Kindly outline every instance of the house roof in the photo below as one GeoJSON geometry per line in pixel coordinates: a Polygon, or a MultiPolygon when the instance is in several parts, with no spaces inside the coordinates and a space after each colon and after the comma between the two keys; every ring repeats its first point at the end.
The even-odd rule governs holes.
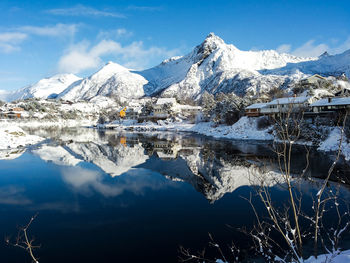
{"type": "Polygon", "coordinates": [[[341,105],[350,105],[350,97],[342,97],[336,98],[332,97],[330,103],[328,99],[328,98],[323,99],[319,100],[312,104],[310,105],[313,107],[315,107],[320,106],[318,107],[324,106],[341,105]]]}
{"type": "Polygon", "coordinates": [[[178,107],[176,108],[183,109],[191,109],[200,110],[203,108],[200,106],[184,105],[180,104],[176,106],[178,107]]]}
{"type": "Polygon", "coordinates": [[[305,81],[316,78],[323,80],[326,80],[326,78],[318,74],[313,74],[315,75],[309,76],[303,79],[305,81]]]}
{"type": "Polygon", "coordinates": [[[174,98],[159,98],[156,103],[158,105],[166,104],[168,103],[172,104],[176,104],[176,99],[174,98]]]}
{"type": "Polygon", "coordinates": [[[266,104],[269,105],[274,105],[291,104],[296,104],[308,102],[307,101],[311,98],[309,97],[301,96],[303,97],[289,97],[276,99],[266,104]]]}
{"type": "Polygon", "coordinates": [[[326,78],[318,74],[315,74],[311,76],[308,78],[314,77],[319,78],[325,80],[326,80],[326,78]]]}
{"type": "Polygon", "coordinates": [[[245,108],[247,109],[260,109],[266,106],[268,104],[266,103],[256,103],[251,105],[247,107],[245,108]]]}

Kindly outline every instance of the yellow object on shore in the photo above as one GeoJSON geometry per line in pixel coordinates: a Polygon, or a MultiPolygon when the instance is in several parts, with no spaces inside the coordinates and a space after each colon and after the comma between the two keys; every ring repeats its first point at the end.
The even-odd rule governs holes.
{"type": "Polygon", "coordinates": [[[126,115],[126,107],[124,107],[119,113],[121,118],[124,118],[126,115]]]}

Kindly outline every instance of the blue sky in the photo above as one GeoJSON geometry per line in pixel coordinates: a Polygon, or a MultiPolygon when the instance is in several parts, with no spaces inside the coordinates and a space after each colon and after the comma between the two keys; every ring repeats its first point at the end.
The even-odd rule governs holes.
{"type": "Polygon", "coordinates": [[[327,50],[331,53],[338,53],[350,48],[350,1],[329,1],[325,0],[311,1],[259,1],[255,0],[235,1],[224,0],[209,1],[203,0],[193,1],[189,0],[163,1],[153,0],[145,1],[107,0],[77,2],[73,1],[29,1],[1,0],[0,5],[1,18],[0,23],[0,90],[13,90],[35,82],[42,78],[59,73],[71,72],[83,77],[95,71],[105,63],[111,60],[131,68],[140,69],[157,65],[163,60],[172,56],[186,54],[195,46],[203,41],[208,33],[212,32],[224,39],[226,43],[232,44],[242,50],[275,49],[279,51],[305,56],[316,56],[327,50]]]}

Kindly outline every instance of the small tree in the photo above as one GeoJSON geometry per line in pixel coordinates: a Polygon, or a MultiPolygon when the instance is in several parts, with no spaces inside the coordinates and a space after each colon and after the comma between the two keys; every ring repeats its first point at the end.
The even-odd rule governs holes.
{"type": "MultiPolygon", "coordinates": [[[[334,161],[330,167],[325,178],[317,183],[317,190],[310,193],[312,202],[311,211],[309,204],[305,202],[301,187],[304,179],[311,180],[313,179],[305,177],[309,167],[309,150],[306,146],[306,168],[298,175],[292,174],[292,150],[295,143],[299,138],[301,133],[302,112],[294,112],[292,106],[288,111],[278,114],[275,120],[275,131],[281,142],[274,145],[279,171],[275,176],[275,182],[287,192],[287,201],[281,207],[275,204],[276,199],[269,189],[270,185],[263,169],[252,169],[251,177],[254,182],[261,182],[254,190],[258,198],[262,203],[267,217],[259,214],[252,200],[252,195],[243,198],[251,205],[256,221],[255,225],[251,230],[241,229],[245,234],[249,236],[255,245],[254,251],[265,259],[265,262],[304,262],[305,253],[308,249],[307,244],[311,241],[313,245],[313,253],[316,258],[320,254],[320,250],[324,253],[330,254],[329,259],[336,257],[339,253],[339,243],[342,236],[350,226],[350,213],[347,202],[339,197],[339,185],[335,187],[329,186],[331,176],[340,157],[343,140],[343,136],[349,112],[344,114],[338,128],[342,130],[337,153],[334,161]],[[326,217],[331,211],[335,212],[330,223],[332,227],[327,226],[326,217]]],[[[219,250],[218,256],[226,262],[239,262],[240,250],[233,245],[229,247],[232,255],[223,255],[219,245],[215,242],[214,247],[219,250]]],[[[181,248],[181,252],[185,257],[182,261],[209,262],[216,262],[218,261],[206,258],[204,254],[194,255],[185,249],[181,248]]]]}
{"type": "Polygon", "coordinates": [[[205,119],[209,120],[212,112],[216,105],[215,99],[213,94],[210,94],[206,91],[205,91],[202,96],[201,99],[201,103],[200,103],[202,107],[202,111],[205,119]]]}

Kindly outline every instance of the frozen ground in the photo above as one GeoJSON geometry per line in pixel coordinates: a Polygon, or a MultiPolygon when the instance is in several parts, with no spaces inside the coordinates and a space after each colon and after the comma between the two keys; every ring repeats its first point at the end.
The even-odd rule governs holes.
{"type": "Polygon", "coordinates": [[[29,135],[25,132],[19,127],[15,125],[2,122],[0,129],[0,159],[13,159],[18,157],[24,152],[23,147],[40,142],[43,138],[33,135],[29,135]]]}
{"type": "Polygon", "coordinates": [[[0,129],[0,149],[10,149],[17,148],[32,144],[35,144],[42,140],[42,138],[38,136],[33,135],[29,135],[20,128],[18,126],[12,125],[7,125],[3,123],[0,124],[4,124],[0,129]]]}
{"type": "Polygon", "coordinates": [[[346,250],[346,251],[339,252],[334,254],[326,254],[318,256],[317,259],[314,257],[313,256],[303,262],[308,263],[349,263],[350,261],[350,250],[346,250]]]}
{"type": "MultiPolygon", "coordinates": [[[[303,261],[305,263],[349,263],[350,261],[350,250],[345,250],[347,251],[337,252],[333,253],[335,254],[329,254],[319,255],[317,258],[317,259],[313,256],[303,261]]],[[[226,263],[220,259],[219,259],[215,261],[217,262],[215,263],[226,263]]],[[[280,262],[286,262],[284,261],[280,260],[282,261],[280,262]]]]}
{"type": "Polygon", "coordinates": [[[39,121],[41,120],[32,120],[16,122],[13,122],[13,124],[18,126],[21,127],[27,127],[31,128],[38,127],[84,127],[96,125],[96,121],[92,119],[79,120],[75,120],[71,119],[67,120],[60,119],[60,120],[51,121],[45,120],[39,121]]]}
{"type": "Polygon", "coordinates": [[[346,161],[350,161],[350,143],[348,139],[343,134],[343,138],[342,136],[341,129],[337,127],[333,128],[328,137],[325,141],[322,142],[318,148],[318,150],[322,151],[331,152],[336,152],[339,150],[339,146],[342,138],[341,146],[342,155],[345,157],[346,161]]]}

